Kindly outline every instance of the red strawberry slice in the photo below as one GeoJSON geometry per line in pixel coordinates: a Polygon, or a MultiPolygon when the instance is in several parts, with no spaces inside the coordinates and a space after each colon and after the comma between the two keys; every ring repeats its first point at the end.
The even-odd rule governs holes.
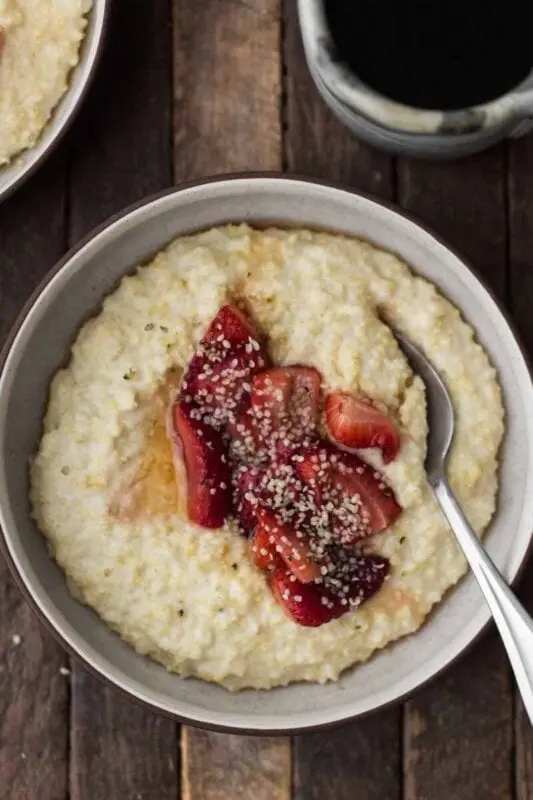
{"type": "Polygon", "coordinates": [[[336,392],[328,395],[325,400],[325,414],[326,426],[329,434],[334,441],[346,447],[358,449],[375,448],[381,449],[384,462],[388,463],[396,458],[400,447],[400,438],[398,432],[389,419],[376,408],[372,403],[345,392],[336,392]]]}
{"type": "Polygon", "coordinates": [[[331,464],[328,458],[326,449],[317,444],[309,448],[299,449],[293,457],[293,461],[297,473],[303,482],[308,486],[311,491],[317,506],[319,507],[323,505],[323,499],[324,489],[329,483],[329,476],[331,468],[331,464]]]}
{"type": "Polygon", "coordinates": [[[227,450],[221,434],[199,419],[198,411],[193,404],[181,401],[174,404],[170,412],[169,426],[174,456],[176,475],[181,493],[186,489],[188,519],[207,528],[220,528],[231,511],[232,506],[231,493],[231,475],[227,450]],[[186,477],[186,488],[180,483],[186,477]]]}
{"type": "Polygon", "coordinates": [[[206,359],[201,369],[194,380],[195,399],[207,407],[224,410],[227,414],[229,420],[232,416],[231,412],[239,408],[245,398],[250,396],[252,386],[251,383],[253,375],[258,372],[266,366],[266,362],[261,352],[248,354],[241,348],[232,352],[222,361],[212,364],[206,359]]]}
{"type": "Polygon", "coordinates": [[[344,598],[318,583],[303,583],[295,579],[293,574],[288,569],[275,569],[269,580],[270,586],[275,598],[290,619],[303,626],[317,627],[339,617],[368,600],[380,589],[390,569],[390,562],[386,558],[370,555],[359,557],[349,581],[344,588],[344,598]]]}
{"type": "Polygon", "coordinates": [[[182,385],[182,395],[193,400],[202,406],[211,423],[215,422],[217,427],[223,427],[244,398],[251,393],[251,382],[254,374],[267,366],[269,362],[267,353],[261,346],[251,322],[235,307],[227,305],[221,309],[209,327],[190,363],[182,385]]]}
{"type": "Polygon", "coordinates": [[[292,390],[293,379],[288,370],[278,368],[258,373],[254,378],[253,382],[251,403],[260,427],[265,429],[265,433],[277,428],[288,413],[292,390]]]}
{"type": "Polygon", "coordinates": [[[358,541],[374,533],[372,527],[369,513],[362,503],[359,493],[354,491],[353,486],[349,483],[344,484],[345,476],[338,473],[334,465],[328,460],[319,461],[319,454],[327,454],[326,448],[317,448],[297,456],[296,468],[299,476],[306,484],[311,492],[318,509],[327,509],[326,523],[322,522],[326,528],[334,533],[336,541],[345,546],[352,546],[358,541]]]}
{"type": "Polygon", "coordinates": [[[315,427],[318,421],[321,391],[321,386],[322,378],[319,371],[312,367],[294,366],[289,368],[293,379],[292,395],[291,400],[291,415],[299,422],[306,427],[311,426],[315,427]]]}
{"type": "Polygon", "coordinates": [[[248,536],[253,532],[257,525],[258,515],[261,505],[261,485],[264,473],[259,468],[254,465],[241,465],[233,472],[234,500],[234,504],[237,520],[243,533],[248,536]]]}
{"type": "Polygon", "coordinates": [[[392,491],[381,474],[363,461],[357,455],[339,450],[327,442],[322,442],[318,446],[298,452],[295,463],[296,470],[301,478],[312,490],[317,506],[330,505],[334,508],[331,514],[332,527],[338,531],[342,528],[345,541],[354,541],[367,535],[381,532],[396,520],[403,510],[396,500],[392,491]],[[346,510],[353,508],[352,520],[348,516],[346,510]],[[362,514],[356,510],[360,504],[362,514]]]}
{"type": "Polygon", "coordinates": [[[244,398],[238,407],[235,411],[230,411],[226,424],[226,432],[230,439],[230,457],[234,463],[244,463],[252,461],[257,451],[258,443],[258,434],[255,419],[249,403],[249,398],[244,398]]]}
{"type": "Polygon", "coordinates": [[[364,510],[368,516],[368,522],[373,533],[378,533],[384,530],[396,520],[402,512],[402,507],[398,504],[392,490],[385,481],[381,474],[359,458],[355,454],[339,452],[335,470],[332,478],[335,486],[340,487],[345,496],[359,497],[364,510]]]}
{"type": "Polygon", "coordinates": [[[274,432],[282,428],[288,432],[290,440],[295,440],[315,429],[318,420],[321,380],[320,374],[315,368],[300,366],[271,369],[258,374],[254,378],[252,392],[252,407],[256,415],[261,436],[265,440],[274,432]]]}
{"type": "Polygon", "coordinates": [[[234,504],[238,520],[247,533],[251,532],[257,523],[260,508],[268,508],[273,511],[277,509],[285,509],[292,505],[296,497],[297,488],[287,475],[287,471],[292,476],[292,470],[285,465],[272,463],[265,466],[252,463],[243,463],[234,468],[233,476],[234,494],[234,504]]]}
{"type": "Polygon", "coordinates": [[[271,571],[284,565],[277,552],[269,530],[262,525],[258,525],[255,530],[250,541],[250,551],[253,563],[262,571],[271,571]]]}
{"type": "Polygon", "coordinates": [[[259,512],[256,533],[260,532],[263,540],[264,532],[268,533],[268,540],[273,545],[274,551],[279,554],[290,571],[303,583],[309,583],[321,577],[320,567],[313,558],[308,539],[305,535],[288,524],[282,522],[269,510],[262,508],[259,512]]]}
{"type": "Polygon", "coordinates": [[[242,344],[246,345],[250,339],[259,343],[258,333],[252,323],[236,306],[228,304],[221,308],[207,330],[202,340],[204,344],[215,342],[222,343],[224,339],[231,345],[228,349],[233,349],[235,345],[242,344]]]}

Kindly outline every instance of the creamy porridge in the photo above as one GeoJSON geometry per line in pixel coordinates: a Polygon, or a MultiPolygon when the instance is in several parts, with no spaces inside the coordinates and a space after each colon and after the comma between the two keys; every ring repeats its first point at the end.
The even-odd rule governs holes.
{"type": "Polygon", "coordinates": [[[51,116],[54,109],[66,91],[70,72],[78,62],[80,45],[86,25],[86,16],[91,6],[91,0],[0,0],[0,166],[6,164],[16,155],[34,145],[51,116]]]}
{"type": "Polygon", "coordinates": [[[31,469],[33,512],[76,597],[94,608],[104,620],[138,650],[183,675],[194,675],[236,689],[247,687],[266,688],[299,680],[326,682],[396,639],[417,630],[432,607],[465,571],[465,562],[426,485],[423,468],[427,427],[423,384],[411,371],[388,327],[379,319],[377,307],[424,350],[449,383],[457,414],[457,435],[450,463],[450,480],[473,526],[481,534],[494,512],[497,489],[497,453],[503,433],[503,408],[495,371],[457,310],[428,282],[413,275],[400,259],[359,240],[310,231],[254,230],[244,225],[230,225],[179,239],[121,283],[97,316],[84,325],[73,347],[71,362],[53,380],[42,440],[31,469]],[[320,371],[324,392],[351,392],[370,398],[393,422],[400,436],[399,452],[387,460],[385,449],[364,449],[359,454],[389,483],[402,510],[389,527],[371,538],[371,551],[391,561],[388,578],[369,601],[318,627],[304,627],[288,617],[269,589],[263,573],[251,561],[249,543],[231,520],[220,530],[209,530],[187,521],[176,484],[164,412],[208,326],[227,301],[240,303],[267,335],[270,354],[276,365],[303,364],[320,371]]]}

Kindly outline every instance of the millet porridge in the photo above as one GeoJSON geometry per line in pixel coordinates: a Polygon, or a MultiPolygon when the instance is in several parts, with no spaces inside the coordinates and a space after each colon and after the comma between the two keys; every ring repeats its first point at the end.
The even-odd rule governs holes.
{"type": "Polygon", "coordinates": [[[427,281],[414,275],[399,258],[364,241],[306,230],[255,230],[245,225],[230,225],[177,239],[147,265],[126,278],[78,334],[68,366],[53,378],[42,440],[31,467],[32,500],[35,518],[77,598],[90,606],[135,649],[183,675],[193,675],[231,688],[268,688],[300,680],[326,682],[398,638],[414,632],[443,595],[465,573],[466,563],[425,482],[424,468],[427,429],[424,385],[412,372],[382,316],[420,345],[449,384],[457,416],[457,431],[449,466],[449,479],[473,527],[481,535],[494,513],[498,482],[498,451],[504,430],[502,400],[494,368],[456,308],[427,281]],[[402,443],[395,457],[386,464],[379,448],[357,451],[391,488],[402,511],[389,527],[371,537],[371,552],[391,561],[387,579],[369,600],[324,624],[307,628],[287,616],[250,557],[250,545],[230,518],[216,531],[189,522],[180,501],[164,413],[210,323],[227,302],[240,304],[265,334],[274,365],[306,365],[320,372],[323,392],[355,393],[371,400],[393,422],[402,443]],[[123,500],[126,484],[135,489],[123,500]]]}

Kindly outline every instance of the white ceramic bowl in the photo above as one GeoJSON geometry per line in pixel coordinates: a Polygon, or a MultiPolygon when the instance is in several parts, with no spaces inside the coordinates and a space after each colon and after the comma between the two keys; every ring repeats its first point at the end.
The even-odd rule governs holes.
{"type": "Polygon", "coordinates": [[[43,131],[35,146],[15,157],[12,162],[0,168],[0,202],[10,194],[39,167],[56,145],[71,123],[83,100],[87,89],[95,71],[102,46],[109,8],[111,0],[92,0],[93,4],[88,16],[88,24],[80,52],[80,59],[69,78],[69,88],[54,111],[50,120],[43,131]]]}
{"type": "Polygon", "coordinates": [[[507,432],[502,453],[500,506],[487,538],[488,551],[510,581],[515,578],[527,554],[533,517],[533,386],[521,348],[493,298],[459,257],[413,220],[373,199],[332,186],[276,176],[242,176],[201,182],[159,195],[115,218],[68,254],[38,289],[24,311],[5,350],[0,383],[0,519],[7,558],[27,597],[65,645],[99,675],[148,705],[184,720],[218,729],[257,732],[281,732],[314,728],[348,720],[398,700],[433,677],[461,654],[485,626],[490,616],[471,575],[449,594],[420,631],[381,652],[365,664],[345,673],[338,682],[322,686],[301,684],[265,692],[249,691],[233,694],[217,686],[167,673],[161,666],[136,654],[89,609],[80,605],[69,595],[62,573],[48,555],[44,540],[31,520],[28,496],[28,458],[36,450],[50,378],[63,361],[82,322],[95,311],[122,276],[180,234],[229,221],[316,226],[363,237],[398,253],[418,272],[436,283],[473,325],[499,372],[507,411],[507,432]]]}

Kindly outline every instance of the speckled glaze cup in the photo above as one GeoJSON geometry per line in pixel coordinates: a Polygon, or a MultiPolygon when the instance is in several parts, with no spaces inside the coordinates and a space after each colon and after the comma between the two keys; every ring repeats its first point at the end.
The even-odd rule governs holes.
{"type": "Polygon", "coordinates": [[[523,353],[507,321],[494,299],[459,256],[415,221],[391,206],[340,187],[289,177],[250,174],[195,182],[166,192],[121,213],[87,237],[53,269],[26,305],[4,350],[0,367],[0,546],[27,600],[64,645],[100,677],[148,706],[187,722],[225,731],[286,733],[327,727],[376,710],[405,696],[439,673],[465,650],[483,630],[491,615],[473,576],[469,574],[445,597],[418,632],[384,649],[364,664],[346,671],[337,682],[321,685],[301,683],[265,691],[248,690],[235,693],[197,679],[183,679],[137,653],[107,627],[99,617],[70,594],[63,573],[49,555],[46,545],[32,518],[29,499],[28,461],[38,445],[51,376],[63,364],[81,324],[96,311],[120,279],[179,235],[231,221],[244,221],[256,225],[309,226],[361,237],[398,254],[418,273],[434,282],[471,323],[499,373],[506,411],[506,433],[502,449],[498,508],[485,540],[488,552],[507,580],[514,581],[528,553],[533,525],[533,385],[523,353]]]}
{"type": "Polygon", "coordinates": [[[533,72],[513,91],[485,104],[457,111],[431,111],[418,109],[392,101],[363,84],[343,63],[337,60],[334,46],[326,22],[323,0],[298,0],[299,18],[305,52],[310,71],[318,90],[327,104],[336,115],[355,135],[371,144],[396,154],[441,159],[460,157],[482,150],[505,138],[522,136],[533,130],[533,72]]]}

